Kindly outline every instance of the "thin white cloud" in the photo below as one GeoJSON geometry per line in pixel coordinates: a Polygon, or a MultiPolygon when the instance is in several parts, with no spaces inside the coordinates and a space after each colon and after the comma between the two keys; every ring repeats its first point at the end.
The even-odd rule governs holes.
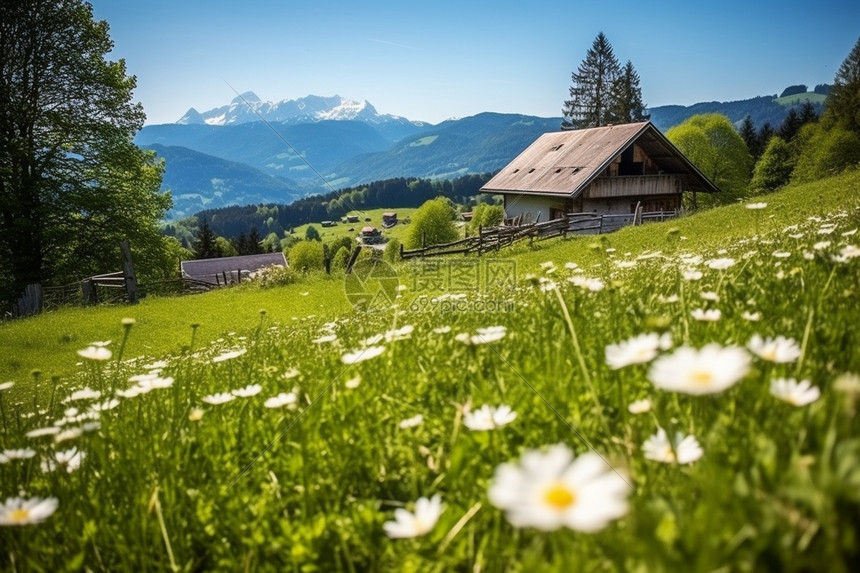
{"type": "Polygon", "coordinates": [[[406,49],[413,50],[418,50],[418,48],[412,46],[375,38],[367,38],[369,41],[387,45],[406,49]]]}

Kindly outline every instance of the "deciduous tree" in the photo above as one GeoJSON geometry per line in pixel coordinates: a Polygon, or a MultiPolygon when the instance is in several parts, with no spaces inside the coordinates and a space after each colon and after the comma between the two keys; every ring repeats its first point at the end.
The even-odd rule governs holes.
{"type": "Polygon", "coordinates": [[[412,216],[412,222],[409,227],[409,231],[405,243],[407,249],[421,248],[422,242],[426,241],[426,245],[430,245],[450,242],[456,240],[459,234],[454,224],[454,219],[457,215],[449,200],[441,196],[424,203],[412,216]]]}
{"type": "Polygon", "coordinates": [[[741,136],[737,133],[728,117],[718,114],[703,114],[690,117],[680,125],[669,130],[665,135],[723,192],[712,199],[716,202],[729,202],[739,197],[745,192],[751,176],[752,158],[741,136]]]}
{"type": "Polygon", "coordinates": [[[127,75],[124,60],[110,61],[106,58],[113,48],[106,22],[94,22],[91,5],[80,0],[16,0],[0,3],[0,267],[6,270],[0,277],[0,303],[17,295],[26,284],[73,280],[91,274],[118,269],[120,259],[117,241],[130,240],[139,277],[154,271],[169,249],[161,238],[157,223],[171,205],[170,196],[159,192],[163,167],[151,154],[136,147],[131,140],[146,118],[141,105],[132,102],[136,79],[127,75]]]}

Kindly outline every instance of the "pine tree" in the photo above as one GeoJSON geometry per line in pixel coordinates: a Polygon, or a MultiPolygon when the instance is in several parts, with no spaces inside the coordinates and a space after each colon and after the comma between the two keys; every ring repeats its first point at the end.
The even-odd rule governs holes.
{"type": "Polygon", "coordinates": [[[578,129],[601,126],[611,123],[612,93],[613,86],[621,73],[619,64],[605,35],[600,31],[576,72],[572,74],[572,84],[569,89],[570,99],[564,102],[562,129],[578,129]]]}
{"type": "Polygon", "coordinates": [[[611,122],[619,124],[646,121],[651,117],[645,112],[646,108],[642,98],[639,76],[629,59],[612,86],[610,114],[611,122]]]}
{"type": "Polygon", "coordinates": [[[756,161],[761,156],[762,150],[755,127],[750,115],[748,114],[744,119],[739,133],[746,144],[751,155],[756,161]]]}
{"type": "Polygon", "coordinates": [[[250,231],[248,237],[247,242],[248,254],[263,254],[263,249],[261,243],[261,239],[258,231],[256,226],[253,226],[250,231]]]}
{"type": "Polygon", "coordinates": [[[193,242],[193,249],[195,259],[205,259],[222,257],[223,253],[220,247],[215,241],[216,237],[208,223],[207,219],[204,218],[193,242]]]}
{"type": "Polygon", "coordinates": [[[860,38],[856,44],[841,65],[835,76],[826,105],[825,119],[829,122],[837,123],[846,129],[860,135],[860,38]]]}

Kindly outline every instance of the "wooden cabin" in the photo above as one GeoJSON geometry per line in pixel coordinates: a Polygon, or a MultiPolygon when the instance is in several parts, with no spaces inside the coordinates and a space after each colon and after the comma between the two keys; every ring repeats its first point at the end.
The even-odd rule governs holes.
{"type": "Polygon", "coordinates": [[[367,244],[374,244],[382,242],[383,238],[380,230],[375,227],[371,226],[366,226],[361,229],[359,238],[362,243],[367,244]]]}
{"type": "Polygon", "coordinates": [[[385,228],[390,228],[396,225],[398,221],[396,212],[383,212],[382,215],[382,226],[385,228]]]}
{"type": "Polygon", "coordinates": [[[643,212],[680,210],[682,194],[686,191],[714,193],[720,190],[650,122],[636,123],[543,134],[481,188],[480,192],[504,195],[505,218],[529,222],[561,218],[570,213],[630,214],[641,204],[643,212]]]}

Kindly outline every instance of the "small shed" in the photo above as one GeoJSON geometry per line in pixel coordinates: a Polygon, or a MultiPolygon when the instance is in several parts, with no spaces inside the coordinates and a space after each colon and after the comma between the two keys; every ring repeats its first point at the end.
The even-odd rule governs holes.
{"type": "Polygon", "coordinates": [[[718,188],[650,122],[634,123],[544,134],[486,183],[480,192],[504,195],[505,216],[509,219],[516,218],[525,222],[533,221],[540,216],[542,220],[561,218],[568,213],[630,214],[640,205],[644,212],[679,210],[683,191],[718,193],[718,188]]]}
{"type": "Polygon", "coordinates": [[[228,284],[240,282],[254,272],[264,267],[271,266],[288,266],[283,252],[261,254],[185,261],[181,261],[181,273],[183,277],[189,278],[213,284],[228,284]]]}
{"type": "Polygon", "coordinates": [[[398,221],[396,212],[383,212],[382,215],[382,226],[386,228],[392,227],[396,225],[398,221]]]}
{"type": "Polygon", "coordinates": [[[359,216],[357,215],[347,215],[346,219],[348,223],[355,223],[359,222],[359,216]]]}
{"type": "Polygon", "coordinates": [[[383,238],[380,230],[375,227],[371,226],[366,226],[361,229],[360,234],[360,241],[365,244],[373,244],[381,242],[383,238]]]}
{"type": "Polygon", "coordinates": [[[333,227],[337,225],[336,221],[327,220],[321,222],[321,226],[324,227],[333,227]]]}

